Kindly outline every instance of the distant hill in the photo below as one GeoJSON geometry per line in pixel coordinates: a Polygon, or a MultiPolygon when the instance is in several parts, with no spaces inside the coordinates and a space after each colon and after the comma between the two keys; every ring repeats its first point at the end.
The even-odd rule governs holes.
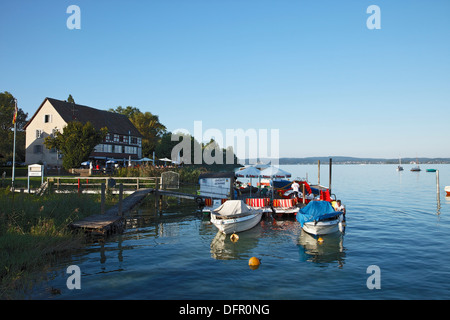
{"type": "MultiPolygon", "coordinates": [[[[399,164],[399,158],[362,158],[342,156],[330,156],[326,157],[315,157],[293,158],[279,158],[279,165],[300,164],[317,164],[320,159],[321,164],[328,164],[331,157],[332,159],[332,163],[335,164],[399,164]]],[[[450,158],[418,158],[419,164],[450,164],[450,158]]],[[[401,160],[402,164],[408,164],[417,160],[417,158],[402,158],[401,160]]],[[[269,159],[267,160],[263,160],[260,162],[266,163],[271,160],[269,159]]]]}
{"type": "MultiPolygon", "coordinates": [[[[319,161],[324,164],[329,163],[329,159],[332,158],[333,164],[399,164],[399,158],[362,158],[339,156],[331,156],[329,157],[317,157],[295,158],[280,158],[279,163],[282,164],[315,164],[319,161]]],[[[450,163],[450,158],[402,158],[401,160],[402,164],[408,164],[411,162],[415,162],[418,160],[420,164],[433,164],[450,163]]]]}

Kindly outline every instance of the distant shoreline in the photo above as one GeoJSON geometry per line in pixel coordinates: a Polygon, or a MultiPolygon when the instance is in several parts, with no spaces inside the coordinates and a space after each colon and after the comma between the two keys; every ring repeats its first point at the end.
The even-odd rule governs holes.
{"type": "MultiPolygon", "coordinates": [[[[399,165],[399,158],[362,158],[339,156],[330,156],[328,157],[316,157],[294,158],[280,158],[276,163],[283,165],[304,165],[317,164],[319,160],[324,165],[329,163],[329,159],[331,158],[333,164],[382,164],[399,165]]],[[[407,165],[416,164],[416,161],[419,161],[419,165],[432,164],[450,164],[450,158],[431,158],[420,157],[416,158],[401,158],[401,165],[407,165]]],[[[268,163],[272,159],[268,159],[264,160],[259,161],[263,163],[268,163]]],[[[254,164],[256,161],[252,160],[251,164],[254,164]]],[[[247,158],[245,163],[250,163],[247,158]]]]}

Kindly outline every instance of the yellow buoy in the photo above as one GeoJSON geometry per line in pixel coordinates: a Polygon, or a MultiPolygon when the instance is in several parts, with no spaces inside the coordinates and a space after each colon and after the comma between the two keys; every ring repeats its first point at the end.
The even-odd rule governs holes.
{"type": "Polygon", "coordinates": [[[319,236],[318,241],[320,244],[324,242],[322,241],[324,241],[322,237],[320,237],[319,236]]]}
{"type": "Polygon", "coordinates": [[[230,237],[230,240],[233,242],[237,242],[239,240],[239,236],[237,234],[233,233],[230,237]]]}
{"type": "Polygon", "coordinates": [[[254,270],[258,268],[260,264],[261,263],[259,259],[255,257],[251,257],[249,260],[249,265],[252,270],[254,270]]]}

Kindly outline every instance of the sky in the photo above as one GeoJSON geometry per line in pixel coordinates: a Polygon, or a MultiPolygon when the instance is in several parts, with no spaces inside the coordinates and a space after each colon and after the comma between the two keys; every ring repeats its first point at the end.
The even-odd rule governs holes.
{"type": "Polygon", "coordinates": [[[100,109],[131,106],[156,114],[169,131],[183,129],[193,134],[196,121],[201,121],[203,133],[210,129],[222,135],[226,147],[226,130],[250,130],[263,136],[266,130],[268,143],[275,142],[279,157],[344,156],[386,158],[411,157],[450,157],[450,149],[447,144],[450,134],[450,1],[384,0],[155,0],[109,1],[99,0],[0,1],[0,92],[8,91],[17,98],[19,106],[31,117],[46,97],[64,100],[71,94],[77,103],[100,109]],[[73,11],[66,11],[71,4],[80,8],[80,29],[69,29],[66,22],[74,22],[73,11]],[[381,29],[369,29],[366,22],[378,17],[381,29]],[[380,14],[375,17],[373,11],[367,12],[370,5],[378,6],[380,14]],[[277,130],[279,139],[269,131],[277,130]]]}

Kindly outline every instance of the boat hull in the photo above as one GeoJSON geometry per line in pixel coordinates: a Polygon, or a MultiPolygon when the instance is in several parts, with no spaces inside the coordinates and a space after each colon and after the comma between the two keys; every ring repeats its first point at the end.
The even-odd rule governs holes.
{"type": "Polygon", "coordinates": [[[304,223],[303,227],[302,228],[304,231],[313,235],[323,235],[332,233],[337,232],[342,232],[344,227],[343,222],[343,217],[341,214],[338,218],[330,221],[308,222],[304,223]]]}
{"type": "Polygon", "coordinates": [[[256,226],[261,220],[263,212],[261,210],[257,212],[247,215],[241,217],[231,218],[224,219],[217,215],[211,212],[211,221],[219,231],[226,234],[230,234],[245,231],[250,229],[256,226]]]}
{"type": "Polygon", "coordinates": [[[446,196],[450,196],[450,186],[446,186],[444,189],[446,193],[446,196]]]}
{"type": "Polygon", "coordinates": [[[274,209],[274,213],[279,214],[297,214],[299,210],[299,208],[298,207],[290,208],[279,208],[275,207],[274,209]]]}

